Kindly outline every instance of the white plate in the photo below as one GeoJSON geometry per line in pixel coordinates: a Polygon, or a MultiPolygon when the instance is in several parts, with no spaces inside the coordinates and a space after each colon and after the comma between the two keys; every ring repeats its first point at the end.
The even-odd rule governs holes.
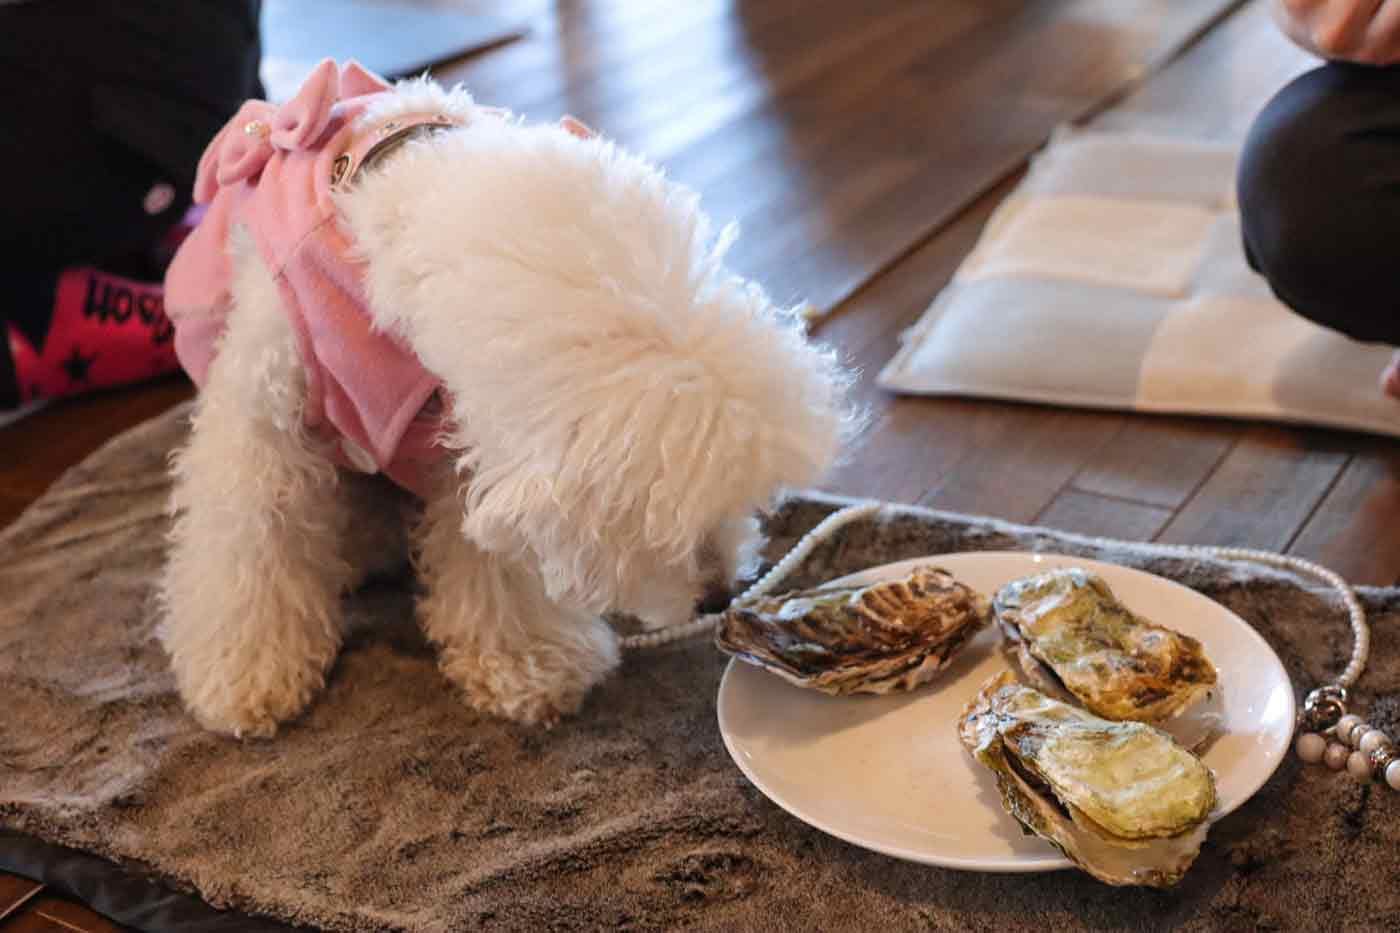
{"type": "MultiPolygon", "coordinates": [[[[750,664],[732,660],[719,687],[718,722],[726,746],[741,771],[775,803],[810,825],[859,846],[904,859],[958,869],[997,872],[1043,871],[1071,865],[1045,841],[1023,835],[1017,822],[1001,808],[991,772],[971,759],[957,739],[955,721],[986,679],[1004,668],[993,625],[979,634],[935,681],[912,693],[886,697],[833,697],[793,686],[750,664]]],[[[845,578],[843,582],[862,584],[901,574],[915,564],[933,562],[988,596],[1008,581],[1055,567],[1078,566],[1098,571],[1125,605],[1152,620],[1199,639],[1221,675],[1225,731],[1202,759],[1217,775],[1218,819],[1243,804],[1273,773],[1290,746],[1295,713],[1291,684],[1277,656],[1250,626],[1223,606],[1184,586],[1141,571],[1074,557],[1013,552],[985,552],[943,555],[891,564],[845,578]]]]}

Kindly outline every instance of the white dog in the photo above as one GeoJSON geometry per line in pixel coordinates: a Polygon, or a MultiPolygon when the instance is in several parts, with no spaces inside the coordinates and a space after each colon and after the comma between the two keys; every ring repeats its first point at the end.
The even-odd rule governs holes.
{"type": "Polygon", "coordinates": [[[162,634],[183,699],[204,727],[238,736],[266,736],[305,708],[321,688],[341,643],[338,599],[368,573],[399,561],[388,525],[401,518],[347,468],[385,472],[417,493],[421,505],[404,516],[422,589],[418,615],[447,675],[475,709],[525,723],[548,724],[578,709],[586,693],[619,662],[618,639],[600,614],[620,610],[655,626],[688,620],[706,584],[729,582],[749,568],[759,543],[755,514],[779,489],[813,482],[830,463],[854,424],[846,400],[847,377],[761,289],[728,273],[696,197],[645,163],[572,124],[530,127],[423,80],[390,88],[358,68],[324,64],[296,100],[281,108],[252,101],[206,151],[196,195],[211,211],[171,267],[167,301],[183,359],[202,384],[188,444],[174,459],[172,550],[161,582],[162,634]],[[389,354],[409,400],[376,398],[379,363],[357,341],[389,354]],[[298,159],[316,188],[301,208],[286,205],[298,159]],[[363,318],[346,339],[335,328],[357,306],[363,318]],[[287,218],[318,207],[323,211],[299,228],[287,218]]]}

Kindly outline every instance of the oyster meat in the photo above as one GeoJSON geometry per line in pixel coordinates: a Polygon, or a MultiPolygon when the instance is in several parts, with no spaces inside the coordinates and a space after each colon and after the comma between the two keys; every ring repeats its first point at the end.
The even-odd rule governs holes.
{"type": "Polygon", "coordinates": [[[1004,808],[1023,825],[1024,830],[1048,840],[1088,873],[1109,884],[1168,887],[1180,880],[1197,856],[1208,831],[1207,818],[1217,803],[1213,776],[1200,760],[1159,730],[1142,723],[1107,721],[1017,682],[1009,671],[990,679],[959,721],[959,738],[974,758],[993,772],[1004,808]]]}
{"type": "Polygon", "coordinates": [[[940,568],[922,564],[903,577],[864,586],[832,586],[761,598],[731,607],[721,618],[715,641],[723,651],[768,670],[794,684],[834,695],[861,693],[883,694],[911,689],[931,679],[991,617],[987,600],[940,568]]]}
{"type": "Polygon", "coordinates": [[[993,597],[993,609],[1007,649],[1025,680],[1053,697],[1082,705],[1089,712],[1109,720],[1137,720],[1162,727],[1190,749],[1200,746],[1217,730],[1222,718],[1216,706],[1217,673],[1197,640],[1142,618],[1121,604],[1101,577],[1080,568],[1063,568],[1014,581],[1003,586],[993,597]]]}

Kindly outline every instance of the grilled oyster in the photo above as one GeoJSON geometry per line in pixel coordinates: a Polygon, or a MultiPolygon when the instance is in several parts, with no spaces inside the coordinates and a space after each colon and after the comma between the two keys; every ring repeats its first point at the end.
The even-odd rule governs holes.
{"type": "Polygon", "coordinates": [[[1110,722],[1016,682],[1010,671],[990,679],[959,721],[959,737],[972,756],[993,771],[1004,807],[1030,833],[1044,837],[1089,874],[1109,884],[1167,887],[1176,883],[1194,861],[1208,832],[1207,818],[1217,801],[1212,773],[1198,759],[1156,728],[1137,722],[1110,722]]]}
{"type": "Polygon", "coordinates": [[[1079,704],[1095,715],[1112,720],[1138,720],[1162,727],[1189,748],[1201,746],[1218,728],[1221,717],[1213,702],[1217,673],[1197,640],[1144,619],[1123,606],[1099,576],[1079,568],[1065,568],[1017,580],[1002,587],[995,595],[992,606],[1007,647],[1024,679],[1051,696],[1079,704]]]}
{"type": "Polygon", "coordinates": [[[717,645],[727,653],[771,671],[794,684],[832,694],[870,693],[881,694],[911,689],[931,679],[991,617],[987,601],[941,568],[923,565],[899,579],[858,587],[826,587],[759,599],[732,607],[723,614],[716,636],[717,645]]]}

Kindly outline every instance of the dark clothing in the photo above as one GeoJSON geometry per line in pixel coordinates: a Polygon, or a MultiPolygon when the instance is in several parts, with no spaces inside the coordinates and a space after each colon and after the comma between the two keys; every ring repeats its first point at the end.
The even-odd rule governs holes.
{"type": "MultiPolygon", "coordinates": [[[[40,0],[0,4],[0,74],[6,90],[0,97],[0,171],[6,193],[0,199],[0,273],[4,276],[5,300],[0,303],[0,339],[8,321],[40,351],[53,321],[56,283],[64,269],[88,265],[139,280],[157,282],[163,273],[156,246],[187,209],[196,168],[204,147],[246,98],[259,96],[259,0],[40,0]]],[[[0,409],[15,398],[15,372],[7,348],[0,344],[0,409]]]]}
{"type": "Polygon", "coordinates": [[[1239,167],[1238,190],[1246,252],[1253,267],[1266,277],[1278,298],[1304,317],[1362,341],[1400,344],[1400,68],[1380,68],[1330,63],[1297,78],[1278,93],[1259,115],[1249,134],[1239,167]]]}
{"type": "MultiPolygon", "coordinates": [[[[201,150],[245,98],[257,95],[259,0],[43,0],[0,6],[0,70],[6,90],[0,99],[0,174],[7,190],[0,202],[0,253],[6,265],[27,273],[89,263],[101,264],[147,250],[184,212],[201,150]],[[174,199],[153,217],[142,203],[151,188],[162,181],[174,187],[174,199]]],[[[112,269],[139,274],[142,269],[112,269]]]]}

